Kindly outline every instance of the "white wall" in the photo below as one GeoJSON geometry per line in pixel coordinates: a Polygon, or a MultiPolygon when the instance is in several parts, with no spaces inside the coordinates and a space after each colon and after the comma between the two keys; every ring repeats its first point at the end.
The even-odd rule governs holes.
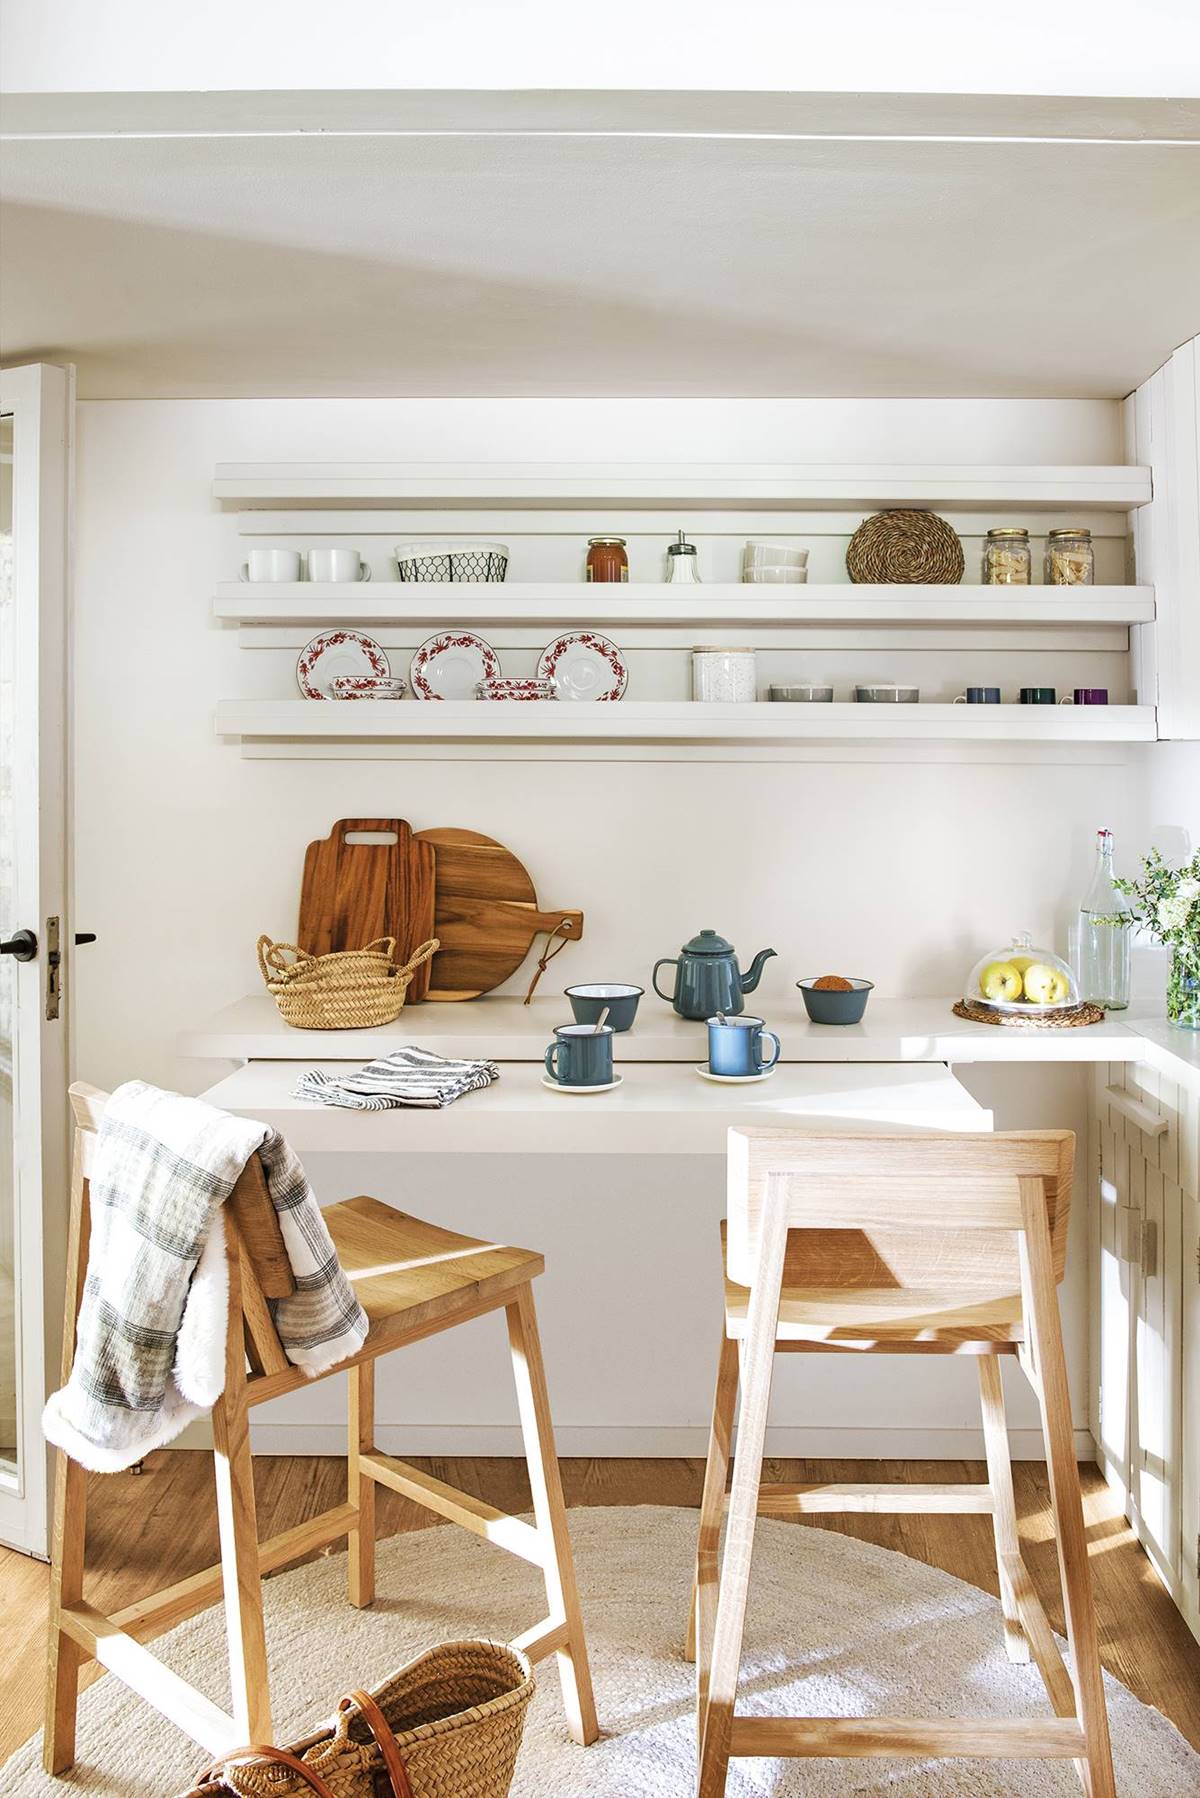
{"type": "MultiPolygon", "coordinates": [[[[884,993],[951,992],[981,948],[1020,927],[1064,948],[1066,923],[1086,879],[1094,828],[1107,822],[1123,841],[1141,814],[1144,762],[1134,750],[964,764],[909,755],[775,765],[508,762],[246,760],[211,732],[214,702],[291,675],[211,621],[211,587],[241,560],[235,519],[214,509],[208,489],[218,459],[640,459],[1117,461],[1119,409],[1102,402],[88,402],[80,406],[75,650],[76,925],[100,936],[76,961],[77,1073],[105,1087],[135,1074],[198,1092],[223,1070],[177,1056],[176,1032],[255,986],[254,942],[258,932],[293,933],[303,846],[340,815],[406,815],[413,823],[473,826],[501,838],[525,859],[544,902],[585,908],[587,939],[570,956],[570,977],[639,977],[701,925],[718,926],[746,951],[771,942],[779,951],[760,988],[765,1013],[799,973],[818,965],[869,971],[884,993]]],[[[581,1341],[569,1277],[574,1208],[601,1227],[607,1198],[600,1170],[511,1161],[486,1173],[467,1166],[426,1192],[420,1166],[313,1165],[324,1199],[375,1186],[458,1227],[525,1236],[552,1256],[542,1304],[564,1444],[581,1453],[605,1340],[581,1341]]],[[[958,1367],[851,1368],[822,1362],[820,1381],[784,1373],[782,1414],[817,1435],[785,1438],[790,1446],[974,1449],[972,1384],[958,1367]]],[[[445,1423],[472,1423],[480,1450],[501,1446],[492,1384],[473,1387],[459,1349],[415,1352],[380,1382],[383,1426],[408,1425],[407,1447],[446,1447],[445,1423]]],[[[632,1385],[613,1393],[614,1448],[699,1446],[710,1375],[707,1355],[676,1364],[667,1332],[632,1385]]],[[[1059,1122],[1082,1129],[1082,1082],[1072,1070],[973,1072],[968,1083],[1006,1126],[1059,1122]]],[[[720,1172],[680,1167],[676,1192],[646,1192],[712,1273],[720,1172]]],[[[1075,1255],[1067,1304],[1079,1417],[1085,1416],[1082,1255],[1075,1255]]],[[[333,1426],[342,1398],[334,1381],[282,1412],[333,1426]]],[[[650,1176],[633,1166],[620,1175],[630,1197],[650,1176]]]]}
{"type": "Polygon", "coordinates": [[[888,0],[845,0],[837,8],[794,5],[794,0],[753,0],[736,11],[677,0],[611,0],[603,7],[564,7],[556,0],[526,0],[500,7],[491,0],[440,0],[439,5],[346,0],[334,10],[316,0],[211,0],[203,8],[164,8],[158,0],[9,0],[3,12],[4,87],[14,92],[324,88],[700,89],[1078,95],[1195,95],[1200,58],[1195,10],[1186,0],[1142,0],[1136,8],[1117,0],[1001,0],[986,8],[926,3],[913,12],[888,0]]]}

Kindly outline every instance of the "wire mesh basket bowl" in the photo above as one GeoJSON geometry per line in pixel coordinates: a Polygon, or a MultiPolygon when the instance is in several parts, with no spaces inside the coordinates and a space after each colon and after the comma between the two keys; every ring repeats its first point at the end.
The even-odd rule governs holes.
{"type": "Polygon", "coordinates": [[[482,541],[450,542],[419,540],[395,545],[398,575],[401,582],[472,582],[493,583],[505,581],[508,562],[508,546],[500,543],[482,541]]]}

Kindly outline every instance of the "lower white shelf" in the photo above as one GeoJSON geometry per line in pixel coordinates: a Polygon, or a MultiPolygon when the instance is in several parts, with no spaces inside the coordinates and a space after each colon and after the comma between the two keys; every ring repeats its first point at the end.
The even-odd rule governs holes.
{"type": "Polygon", "coordinates": [[[1149,706],[957,706],[952,704],[876,705],[849,703],[798,705],[765,702],[719,705],[691,702],[418,702],[313,701],[295,700],[221,702],[216,713],[216,734],[234,738],[340,742],[526,742],[573,743],[786,744],[837,740],[1091,743],[1151,741],[1156,737],[1156,710],[1149,706]]]}

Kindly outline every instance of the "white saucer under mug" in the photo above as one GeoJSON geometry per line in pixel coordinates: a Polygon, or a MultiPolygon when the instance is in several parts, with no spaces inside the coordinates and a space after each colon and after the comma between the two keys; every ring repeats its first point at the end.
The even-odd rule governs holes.
{"type": "Polygon", "coordinates": [[[726,1076],[713,1073],[707,1066],[698,1065],[693,1069],[699,1076],[715,1084],[723,1085],[736,1085],[757,1083],[768,1079],[777,1071],[774,1065],[757,1074],[746,1076],[726,1076]]]}
{"type": "Polygon", "coordinates": [[[542,1080],[543,1086],[560,1093],[583,1095],[602,1093],[613,1090],[622,1084],[624,1076],[617,1074],[611,1082],[598,1085],[568,1085],[560,1082],[547,1075],[543,1075],[542,1080]]]}

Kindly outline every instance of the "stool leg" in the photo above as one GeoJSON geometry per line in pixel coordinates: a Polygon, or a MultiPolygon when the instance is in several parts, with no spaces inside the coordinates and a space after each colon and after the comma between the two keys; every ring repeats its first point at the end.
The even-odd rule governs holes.
{"type": "Polygon", "coordinates": [[[375,1363],[368,1360],[349,1371],[349,1430],[347,1472],[347,1498],[358,1510],[358,1522],[348,1535],[349,1600],[352,1605],[361,1608],[371,1605],[375,1596],[375,1480],[362,1472],[359,1457],[361,1453],[374,1450],[375,1363]]]}
{"type": "Polygon", "coordinates": [[[720,1352],[698,1529],[696,1559],[685,1646],[685,1658],[697,1662],[697,1703],[702,1708],[706,1691],[719,1587],[719,1545],[725,1505],[725,1491],[738,1386],[738,1345],[722,1331],[720,1352]]]}
{"type": "Polygon", "coordinates": [[[253,1468],[246,1391],[239,1232],[227,1224],[226,1237],[229,1298],[225,1363],[225,1390],[212,1409],[215,1479],[233,1717],[238,1737],[246,1743],[271,1743],[272,1735],[253,1468]]]}
{"type": "Polygon", "coordinates": [[[1084,1735],[1087,1754],[1076,1764],[1087,1798],[1116,1798],[1116,1794],[1077,1461],[1075,1454],[1071,1407],[1043,1185],[1040,1180],[1022,1177],[1019,1182],[1023,1227],[1020,1243],[1023,1297],[1035,1361],[1061,1581],[1078,1716],[1084,1735]]]}
{"type": "Polygon", "coordinates": [[[1013,1662],[1028,1662],[1030,1658],[1029,1644],[1021,1624],[1006,1557],[1019,1557],[1020,1550],[1000,1362],[999,1356],[982,1354],[976,1356],[989,1480],[993,1504],[993,1525],[1007,1655],[1013,1662]]]}
{"type": "Polygon", "coordinates": [[[572,1736],[583,1745],[593,1742],[599,1733],[583,1627],[535,1310],[531,1286],[526,1283],[506,1309],[510,1347],[536,1525],[551,1552],[546,1555],[544,1574],[550,1615],[566,1624],[568,1646],[557,1655],[565,1709],[572,1736]]]}
{"type": "Polygon", "coordinates": [[[747,1328],[742,1350],[742,1391],[738,1419],[738,1443],[730,1499],[707,1694],[697,1710],[701,1747],[697,1798],[725,1798],[731,1731],[735,1707],[761,1477],[787,1237],[787,1207],[769,1191],[760,1220],[760,1246],[752,1284],[747,1328]]]}
{"type": "Polygon", "coordinates": [[[87,1657],[84,1650],[59,1627],[60,1606],[82,1600],[86,1519],[87,1477],[85,1469],[60,1450],[57,1456],[55,1488],[55,1515],[50,1594],[48,1658],[43,1739],[43,1765],[48,1774],[57,1775],[67,1771],[74,1762],[79,1670],[87,1657]]]}

